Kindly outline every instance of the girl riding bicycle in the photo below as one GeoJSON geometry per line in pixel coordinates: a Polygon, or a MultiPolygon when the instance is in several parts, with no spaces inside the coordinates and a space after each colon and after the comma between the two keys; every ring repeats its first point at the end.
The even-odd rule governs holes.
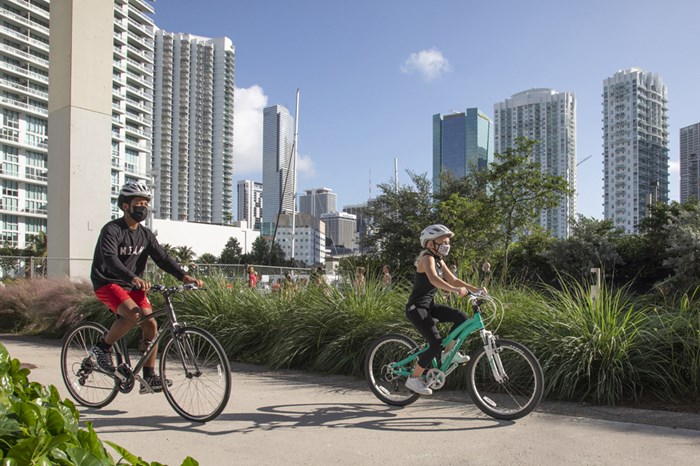
{"type": "MultiPolygon", "coordinates": [[[[466,312],[433,302],[438,289],[457,294],[463,298],[470,291],[475,293],[482,290],[458,279],[446,265],[443,259],[450,251],[450,238],[455,234],[442,224],[433,224],[424,229],[420,236],[420,242],[423,249],[415,262],[416,268],[413,289],[406,306],[406,315],[429,344],[429,349],[420,356],[413,372],[406,382],[406,387],[416,393],[423,395],[431,395],[432,391],[421,376],[433,359],[441,354],[449,353],[452,348],[454,340],[443,351],[441,338],[435,322],[453,322],[452,330],[468,319],[466,312]]],[[[469,357],[458,352],[451,360],[455,363],[460,364],[468,362],[469,357]]]]}

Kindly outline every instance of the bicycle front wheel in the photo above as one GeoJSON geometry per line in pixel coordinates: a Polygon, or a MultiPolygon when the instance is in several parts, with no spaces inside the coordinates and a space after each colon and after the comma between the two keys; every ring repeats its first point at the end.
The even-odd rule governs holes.
{"type": "Polygon", "coordinates": [[[371,391],[384,403],[394,406],[406,406],[416,401],[420,396],[405,387],[408,372],[412,371],[413,367],[398,368],[393,364],[406,358],[410,352],[417,348],[417,344],[411,339],[403,335],[391,334],[379,338],[371,344],[366,354],[364,368],[366,378],[371,391]],[[400,375],[397,370],[403,370],[400,375]]]}
{"type": "Polygon", "coordinates": [[[115,378],[99,370],[94,359],[89,354],[90,349],[107,331],[106,327],[94,322],[82,322],[69,331],[64,338],[61,353],[61,371],[64,382],[70,394],[81,405],[93,408],[101,408],[110,403],[118,395],[118,386],[115,378]]]}
{"type": "Polygon", "coordinates": [[[185,419],[198,422],[207,422],[217,417],[224,409],[229,399],[231,384],[231,371],[228,359],[223,349],[217,340],[205,330],[193,327],[179,329],[164,345],[160,361],[160,375],[163,382],[163,391],[168,401],[175,411],[185,419]]]}
{"type": "Polygon", "coordinates": [[[497,419],[510,420],[521,418],[533,411],[538,405],[542,397],[543,391],[543,374],[540,364],[530,350],[520,343],[507,340],[496,340],[497,349],[494,359],[499,359],[505,375],[502,380],[498,380],[494,372],[493,364],[498,364],[498,360],[490,361],[484,346],[478,348],[472,355],[467,367],[469,392],[472,399],[479,409],[490,416],[497,419]]]}

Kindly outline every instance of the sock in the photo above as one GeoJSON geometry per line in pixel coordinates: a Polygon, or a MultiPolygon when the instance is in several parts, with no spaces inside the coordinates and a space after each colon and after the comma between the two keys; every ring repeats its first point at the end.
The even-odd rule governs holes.
{"type": "Polygon", "coordinates": [[[95,345],[106,351],[110,351],[111,349],[113,347],[105,342],[103,336],[95,345]]]}
{"type": "Polygon", "coordinates": [[[152,377],[155,375],[155,371],[153,367],[144,367],[143,370],[143,374],[144,378],[147,378],[152,377]]]}

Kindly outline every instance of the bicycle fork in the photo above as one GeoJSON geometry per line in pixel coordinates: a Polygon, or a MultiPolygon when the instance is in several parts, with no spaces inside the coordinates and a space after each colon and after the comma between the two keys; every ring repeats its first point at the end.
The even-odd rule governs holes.
{"type": "Polygon", "coordinates": [[[503,383],[509,379],[502,364],[500,356],[500,351],[497,346],[496,342],[496,338],[491,331],[483,329],[480,332],[484,343],[484,347],[488,361],[494,377],[498,383],[503,383]]]}

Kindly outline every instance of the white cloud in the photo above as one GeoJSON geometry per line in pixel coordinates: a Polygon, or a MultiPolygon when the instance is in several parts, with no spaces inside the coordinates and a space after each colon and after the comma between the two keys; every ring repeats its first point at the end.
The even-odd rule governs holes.
{"type": "Polygon", "coordinates": [[[438,77],[447,72],[451,71],[451,67],[447,59],[443,56],[441,52],[435,48],[427,50],[423,50],[416,53],[412,53],[401,67],[402,72],[408,74],[416,72],[422,75],[426,81],[430,81],[438,77]]]}
{"type": "Polygon", "coordinates": [[[676,174],[680,172],[680,163],[677,161],[670,160],[669,163],[669,173],[672,174],[676,174]]]}
{"type": "Polygon", "coordinates": [[[302,177],[306,179],[312,178],[316,173],[315,165],[313,161],[310,156],[301,154],[297,154],[297,173],[298,177],[302,177]]]}
{"type": "Polygon", "coordinates": [[[234,175],[235,179],[241,179],[241,175],[254,174],[260,175],[262,168],[263,109],[267,106],[268,98],[261,87],[256,84],[248,88],[235,88],[234,95],[234,175]]]}

